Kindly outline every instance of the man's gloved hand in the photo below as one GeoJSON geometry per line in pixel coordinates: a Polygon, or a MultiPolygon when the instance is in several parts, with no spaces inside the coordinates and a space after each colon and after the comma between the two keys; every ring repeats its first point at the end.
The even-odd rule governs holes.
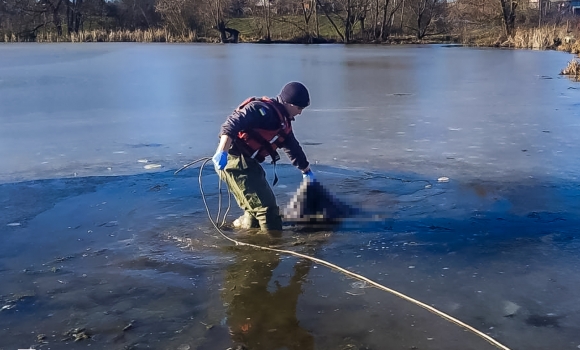
{"type": "Polygon", "coordinates": [[[306,171],[308,172],[303,173],[303,178],[306,178],[310,181],[315,181],[316,179],[313,172],[310,170],[306,171]]]}
{"type": "Polygon", "coordinates": [[[216,170],[223,170],[225,167],[227,163],[227,157],[228,153],[225,151],[217,151],[213,157],[212,156],[212,160],[215,166],[216,170]]]}

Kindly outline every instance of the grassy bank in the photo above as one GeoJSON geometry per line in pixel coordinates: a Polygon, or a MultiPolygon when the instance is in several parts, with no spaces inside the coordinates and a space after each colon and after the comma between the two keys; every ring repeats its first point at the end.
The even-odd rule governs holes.
{"type": "MultiPolygon", "coordinates": [[[[545,26],[541,27],[518,28],[513,36],[508,38],[504,35],[501,26],[495,25],[474,25],[455,26],[448,34],[427,36],[420,40],[410,35],[390,35],[382,44],[447,43],[459,43],[470,46],[526,48],[524,49],[555,49],[578,54],[580,49],[580,34],[578,25],[545,26]],[[569,29],[574,27],[576,32],[569,29]]],[[[339,17],[332,17],[332,22],[325,16],[319,16],[318,21],[311,19],[308,24],[300,16],[285,16],[271,21],[269,30],[265,28],[263,18],[241,18],[229,20],[227,26],[238,30],[240,42],[263,42],[269,32],[270,42],[305,43],[343,42],[340,32],[344,32],[344,28],[339,17]]],[[[204,36],[199,36],[193,31],[177,34],[165,28],[153,28],[144,30],[107,30],[99,29],[58,36],[54,30],[41,30],[34,36],[21,37],[13,33],[0,33],[0,42],[15,42],[32,41],[45,43],[50,42],[166,42],[170,43],[183,42],[219,42],[219,33],[214,29],[204,36]]],[[[352,43],[375,43],[356,26],[353,31],[352,43]]]]}
{"type": "MultiPolygon", "coordinates": [[[[344,33],[344,26],[341,19],[337,16],[332,16],[330,20],[327,16],[318,16],[318,20],[312,18],[307,25],[302,16],[281,16],[272,20],[268,30],[262,18],[238,18],[232,19],[227,23],[228,27],[238,30],[240,42],[256,43],[261,42],[269,35],[271,42],[305,43],[313,43],[328,42],[332,43],[344,41],[339,33],[344,33]]],[[[58,36],[56,30],[48,28],[38,31],[35,36],[28,35],[24,36],[13,33],[0,33],[0,42],[123,42],[220,42],[219,31],[211,30],[203,37],[192,31],[182,34],[175,34],[165,28],[155,28],[131,31],[127,30],[106,30],[102,29],[81,31],[77,33],[68,34],[66,29],[64,35],[58,36]]],[[[386,43],[421,43],[457,41],[456,36],[447,34],[445,35],[429,36],[422,40],[417,40],[413,35],[395,36],[390,36],[386,43]]],[[[354,25],[352,42],[361,43],[369,42],[368,33],[362,33],[359,25],[354,25]]]]}

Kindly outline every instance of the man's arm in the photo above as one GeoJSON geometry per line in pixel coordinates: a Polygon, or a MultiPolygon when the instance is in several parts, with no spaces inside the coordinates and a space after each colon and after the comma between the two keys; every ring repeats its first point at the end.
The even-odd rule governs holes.
{"type": "Polygon", "coordinates": [[[241,110],[236,111],[227,117],[226,121],[221,126],[219,135],[220,139],[217,149],[212,159],[217,170],[223,170],[227,164],[227,155],[235,137],[239,132],[253,127],[256,123],[257,113],[256,114],[254,103],[241,110]]]}
{"type": "Polygon", "coordinates": [[[224,135],[221,135],[219,144],[218,145],[216,152],[227,152],[231,146],[233,139],[228,135],[222,134],[224,135]]]}
{"type": "Polygon", "coordinates": [[[212,158],[214,165],[217,170],[223,170],[227,164],[227,154],[232,142],[232,138],[227,135],[221,135],[217,150],[212,158]]]}
{"type": "Polygon", "coordinates": [[[297,139],[295,137],[293,132],[290,132],[284,142],[284,150],[291,162],[291,163],[304,173],[306,173],[310,170],[309,163],[305,154],[297,139]]]}

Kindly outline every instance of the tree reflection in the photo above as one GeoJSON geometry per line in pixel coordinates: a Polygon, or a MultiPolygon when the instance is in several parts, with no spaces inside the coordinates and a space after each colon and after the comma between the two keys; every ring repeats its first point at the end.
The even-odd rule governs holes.
{"type": "Polygon", "coordinates": [[[282,286],[279,280],[282,276],[273,276],[273,272],[280,263],[280,256],[274,252],[243,249],[237,253],[236,260],[227,270],[225,278],[225,287],[222,297],[227,306],[227,321],[232,339],[236,343],[244,346],[249,350],[299,349],[304,350],[314,349],[314,338],[308,331],[301,327],[296,315],[297,300],[302,291],[302,284],[311,266],[311,261],[300,260],[293,267],[293,272],[287,285],[282,286]]]}

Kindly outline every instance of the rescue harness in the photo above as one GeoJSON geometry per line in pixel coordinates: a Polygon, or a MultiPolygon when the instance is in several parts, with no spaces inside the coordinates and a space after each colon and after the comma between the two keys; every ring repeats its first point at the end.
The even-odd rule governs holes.
{"type": "MultiPolygon", "coordinates": [[[[235,144],[243,155],[256,160],[261,163],[269,156],[271,157],[271,162],[274,166],[274,171],[275,177],[273,182],[273,186],[279,181],[275,170],[276,162],[280,160],[280,156],[276,149],[282,147],[284,142],[288,135],[292,130],[291,124],[285,115],[278,103],[274,100],[267,97],[251,97],[243,101],[235,110],[237,113],[250,103],[257,101],[263,103],[276,112],[280,122],[280,128],[273,130],[269,130],[257,128],[240,131],[234,141],[235,144]]],[[[266,112],[262,107],[259,110],[264,116],[266,112]]]]}
{"type": "MultiPolygon", "coordinates": [[[[280,158],[276,149],[282,147],[284,142],[288,135],[292,130],[291,124],[287,119],[277,102],[267,97],[258,98],[256,97],[251,97],[242,102],[235,110],[240,111],[251,102],[258,101],[265,104],[276,112],[280,121],[280,128],[274,130],[258,129],[260,128],[240,131],[236,141],[243,141],[235,143],[244,155],[256,160],[259,162],[263,162],[267,156],[270,156],[274,165],[280,158]]],[[[265,110],[260,110],[260,113],[265,114],[265,110]]]]}

